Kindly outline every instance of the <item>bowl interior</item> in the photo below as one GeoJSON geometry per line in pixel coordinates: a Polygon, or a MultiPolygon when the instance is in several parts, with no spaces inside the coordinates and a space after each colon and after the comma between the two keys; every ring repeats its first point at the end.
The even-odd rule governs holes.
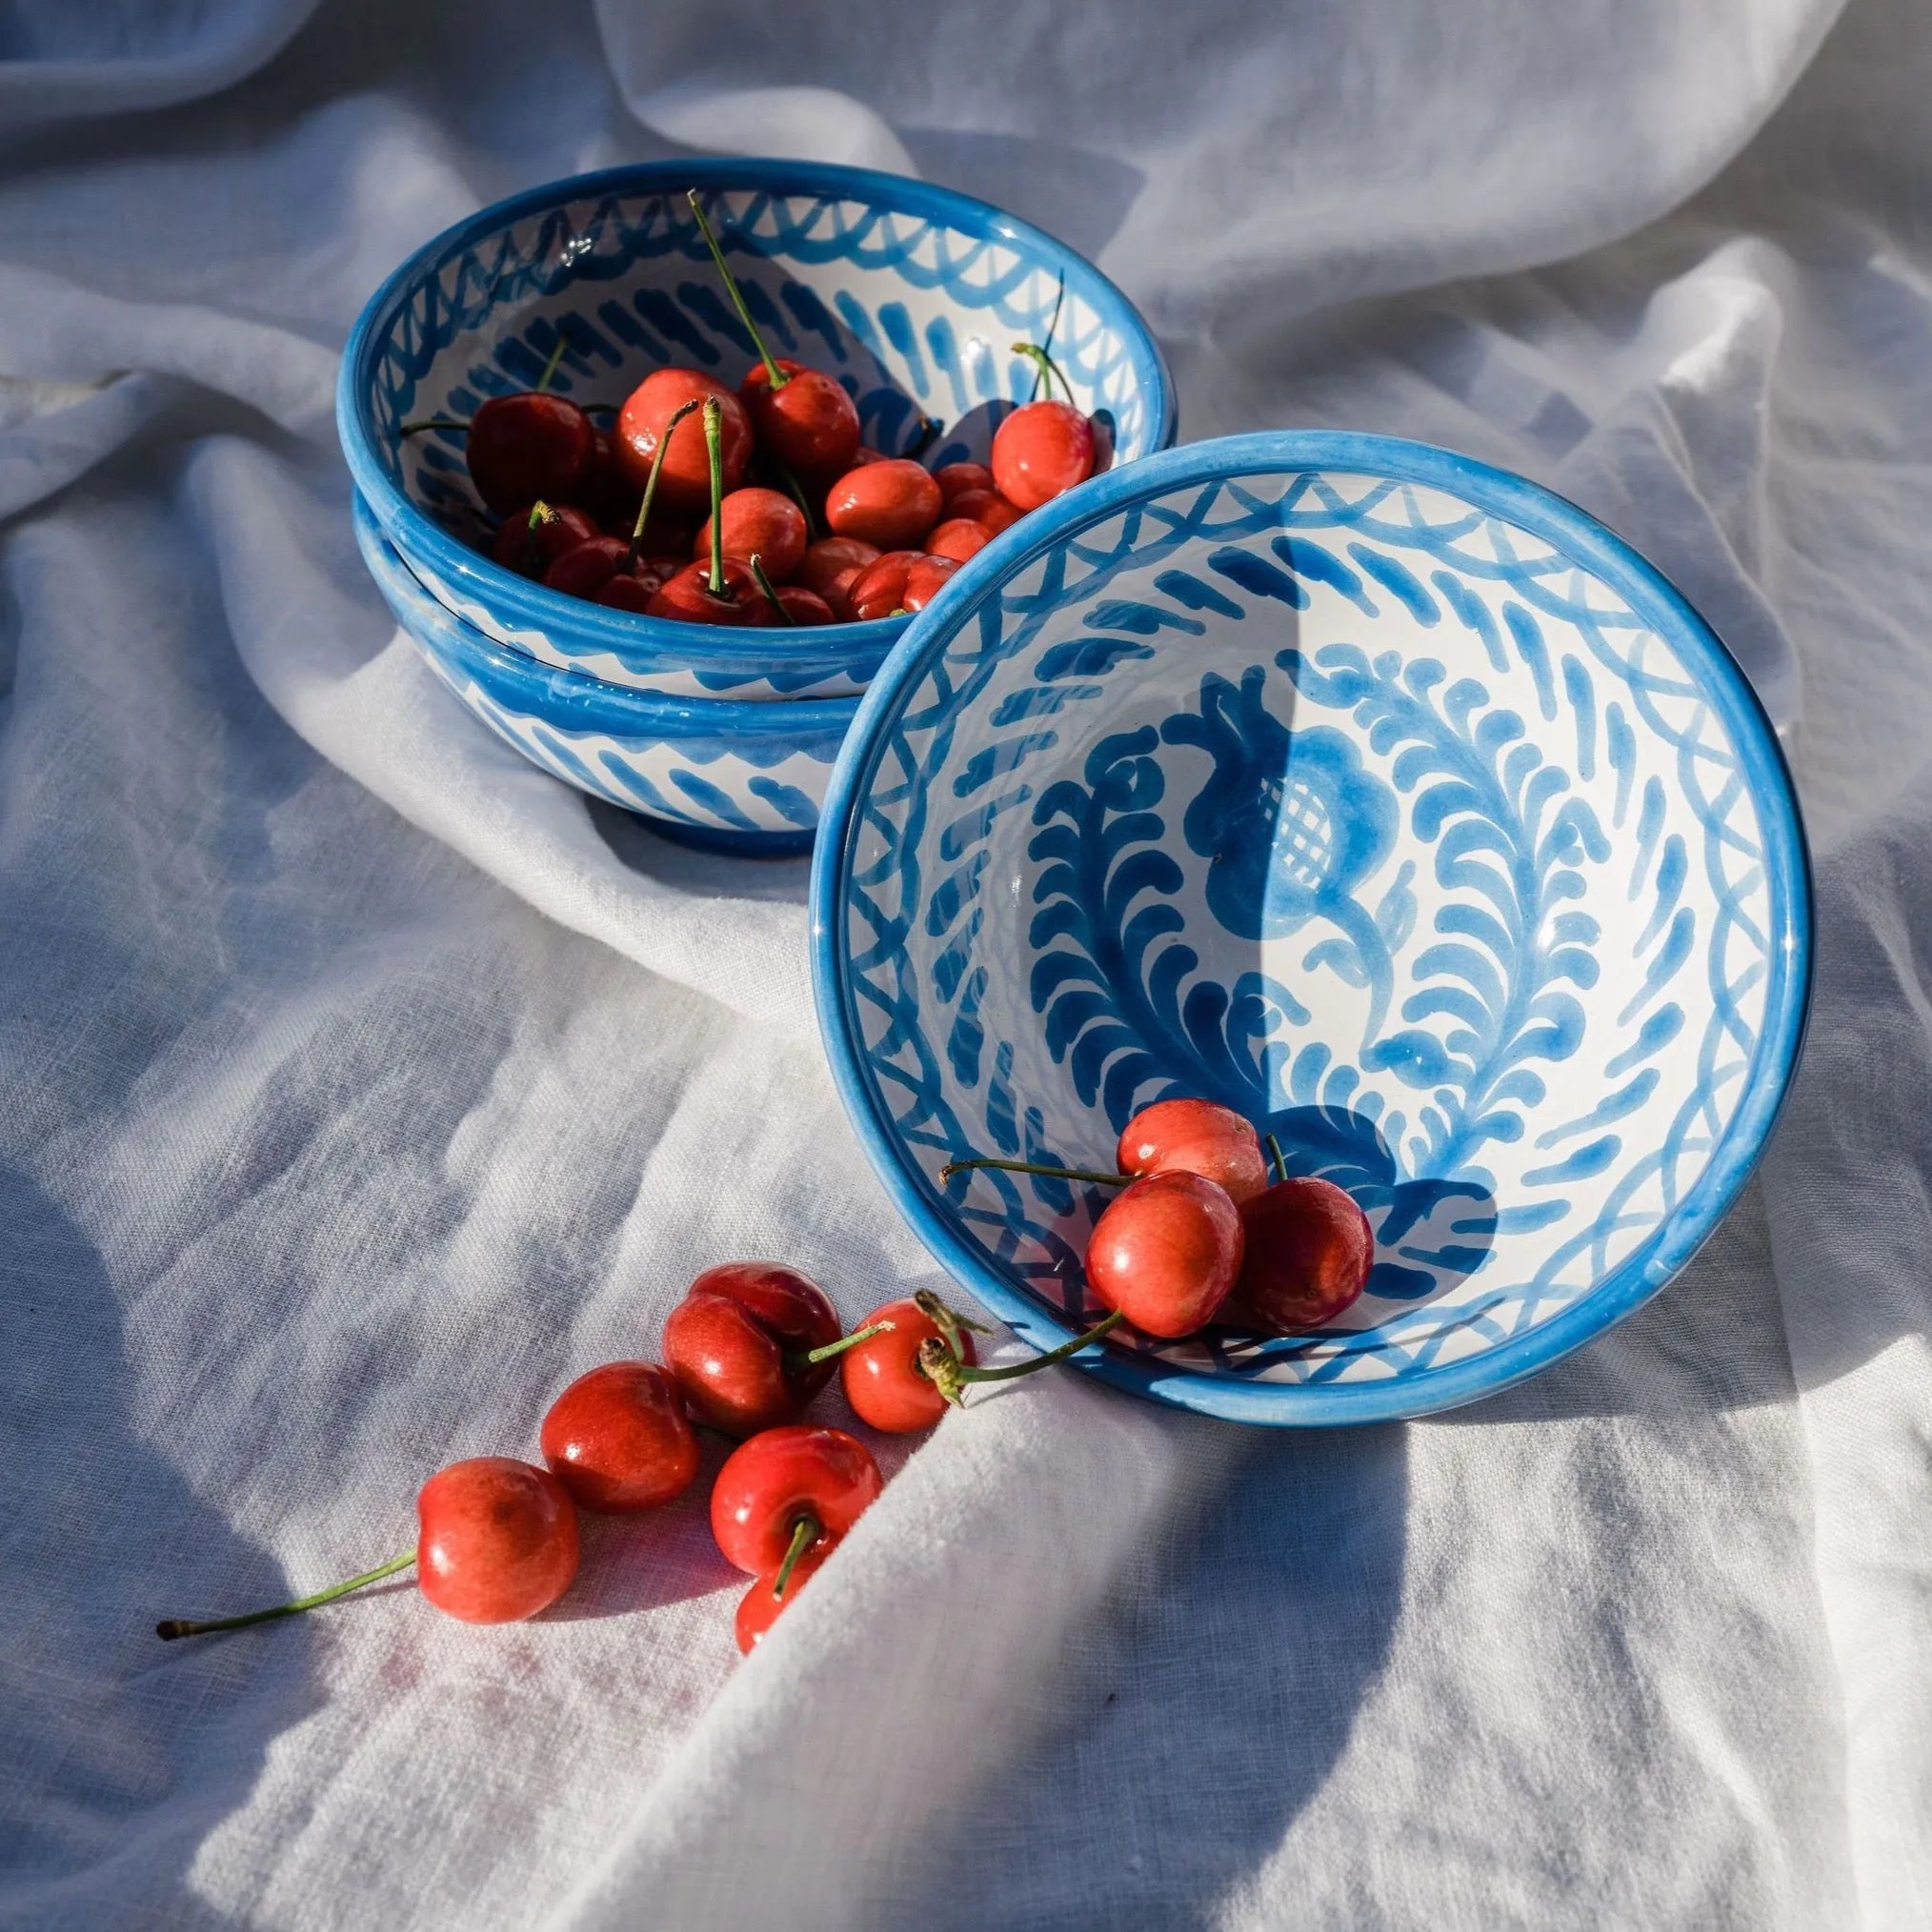
{"type": "Polygon", "coordinates": [[[1172,435],[1167,386],[1157,351],[1129,305],[1093,267],[1048,237],[981,204],[916,182],[857,171],[765,162],[660,164],[588,177],[504,203],[445,235],[404,268],[373,303],[355,360],[355,414],[380,477],[444,528],[474,540],[485,527],[455,432],[398,436],[407,419],[469,415],[484,398],[533,385],[562,332],[568,349],[552,387],[581,401],[617,403],[654,368],[686,363],[736,383],[755,361],[750,338],[728,303],[684,195],[698,187],[753,313],[774,351],[833,372],[855,396],[868,443],[893,453],[912,445],[926,414],[947,426],[928,463],[984,456],[999,414],[1033,392],[1034,368],[1010,351],[1016,339],[1049,343],[1081,408],[1109,420],[1118,460],[1150,453],[1172,435]]]}
{"type": "Polygon", "coordinates": [[[1080,1254],[1104,1191],[986,1170],[936,1182],[944,1160],[977,1154],[1110,1169],[1116,1135],[1137,1108],[1174,1093],[1218,1097],[1278,1137],[1290,1168],[1336,1178],[1369,1211],[1379,1257],[1366,1296],[1327,1331],[1267,1341],[1218,1331],[1146,1352],[1125,1378],[1197,1406],[1299,1420],[1411,1413],[1486,1392],[1570,1348],[1660,1285],[1711,1227],[1753,1161],[1787,1080],[1804,1004],[1807,906],[1802,841],[1780,753],[1735,664],[1668,587],[1602,529],[1540,490],[1459,458],[1382,438],[1254,436],[1176,452],[1066,500],[1056,528],[990,548],[900,646],[862,714],[827,808],[838,848],[819,867],[822,1011],[849,1102],[916,1223],[944,1259],[1006,1314],[1082,1307],[1080,1254]]]}

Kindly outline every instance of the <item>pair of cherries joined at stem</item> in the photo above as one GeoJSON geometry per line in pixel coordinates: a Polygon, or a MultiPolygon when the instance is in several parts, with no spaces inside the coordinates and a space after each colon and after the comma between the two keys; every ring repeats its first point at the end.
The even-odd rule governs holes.
{"type": "Polygon", "coordinates": [[[1254,1125],[1233,1110],[1203,1099],[1174,1097],[1137,1113],[1118,1138],[1116,1174],[986,1157],[953,1162],[940,1178],[973,1168],[1005,1169],[1121,1188],[1094,1224],[1085,1255],[1086,1280],[1097,1298],[1146,1335],[1165,1339],[1183,1338],[1217,1320],[1262,1334],[1287,1334],[1321,1326],[1348,1308],[1362,1293],[1374,1261],[1375,1240],[1365,1215],[1344,1190],[1318,1176],[1290,1177],[1276,1144],[1274,1179],[1254,1125]]]}
{"type": "Polygon", "coordinates": [[[654,370],[626,398],[608,432],[576,404],[546,392],[565,347],[562,332],[534,391],[486,400],[467,423],[437,416],[404,425],[404,435],[425,429],[467,430],[466,456],[479,497],[504,519],[487,548],[495,562],[558,591],[613,608],[701,624],[765,626],[862,621],[917,612],[959,565],[1024,513],[1104,467],[1110,448],[1093,421],[1051,393],[1055,377],[1073,394],[1048,348],[1022,342],[1012,349],[1035,363],[1047,396],[1016,408],[998,424],[988,465],[954,463],[930,472],[913,455],[891,457],[862,445],[858,410],[843,385],[825,372],[770,352],[694,191],[688,202],[757,359],[735,392],[695,368],[654,370]]]}

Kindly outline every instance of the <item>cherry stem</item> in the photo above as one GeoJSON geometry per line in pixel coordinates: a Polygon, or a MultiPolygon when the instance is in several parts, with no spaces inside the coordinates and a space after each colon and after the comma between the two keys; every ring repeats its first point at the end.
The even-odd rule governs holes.
{"type": "Polygon", "coordinates": [[[923,1342],[916,1358],[916,1364],[948,1401],[963,1407],[963,1387],[970,1383],[1007,1380],[1024,1377],[1059,1363],[1112,1333],[1125,1318],[1123,1311],[1116,1310],[1091,1328],[1048,1352],[1022,1362],[996,1368],[984,1368],[964,1364],[936,1337],[923,1342]]]}
{"type": "Polygon", "coordinates": [[[823,533],[810,502],[797,479],[788,468],[775,458],[767,456],[768,467],[785,491],[798,506],[805,520],[808,541],[817,541],[823,533]]]}
{"type": "Polygon", "coordinates": [[[673,430],[698,406],[698,398],[691,398],[674,410],[667,420],[652,456],[652,462],[624,565],[626,572],[634,571],[640,555],[646,527],[657,486],[660,469],[673,430]]]}
{"type": "Polygon", "coordinates": [[[555,374],[566,349],[566,339],[559,330],[556,342],[533,390],[533,393],[542,393],[555,374]]]}
{"type": "Polygon", "coordinates": [[[1279,1142],[1275,1134],[1271,1133],[1266,1136],[1266,1145],[1270,1154],[1278,1182],[1285,1182],[1289,1177],[1288,1167],[1279,1142]]]}
{"type": "Polygon", "coordinates": [[[539,498],[533,504],[527,522],[524,549],[525,569],[534,572],[540,560],[535,533],[540,526],[554,519],[556,513],[545,500],[539,498]]]}
{"type": "MultiPolygon", "coordinates": [[[[1065,273],[1062,270],[1059,275],[1056,300],[1042,347],[1050,350],[1063,303],[1065,291],[1065,273]]],[[[1036,366],[1034,384],[1028,400],[1037,399],[1043,373],[1036,366]]]]}
{"type": "Polygon", "coordinates": [[[404,423],[397,433],[406,436],[432,430],[442,430],[468,431],[472,424],[468,420],[440,417],[431,417],[404,423]]]}
{"type": "Polygon", "coordinates": [[[953,1356],[963,1361],[965,1352],[962,1330],[981,1334],[992,1334],[990,1327],[973,1320],[953,1309],[932,1291],[922,1289],[916,1292],[915,1303],[934,1323],[943,1337],[953,1356]]]}
{"type": "Polygon", "coordinates": [[[710,473],[711,505],[711,563],[709,588],[712,596],[723,598],[727,590],[724,574],[721,519],[722,499],[721,411],[715,397],[708,396],[703,401],[703,421],[710,473]]]}
{"type": "Polygon", "coordinates": [[[809,1514],[800,1516],[794,1525],[790,1545],[774,1581],[773,1594],[775,1600],[781,1600],[795,1566],[806,1551],[822,1534],[822,1527],[816,1519],[809,1514]]]}
{"type": "Polygon", "coordinates": [[[750,336],[755,350],[765,366],[770,389],[775,392],[783,387],[790,378],[778,367],[751,315],[735,279],[725,261],[720,247],[701,206],[697,191],[690,190],[687,198],[699,229],[724,283],[728,294],[750,336]]]}
{"type": "Polygon", "coordinates": [[[759,554],[754,553],[749,559],[749,568],[758,587],[772,606],[780,623],[787,626],[795,626],[798,620],[785,608],[764,568],[759,554]]]}
{"type": "Polygon", "coordinates": [[[1072,387],[1064,372],[1047,350],[1032,343],[1016,342],[1011,345],[1013,352],[1032,361],[1045,382],[1047,399],[1052,400],[1052,380],[1057,377],[1065,390],[1070,404],[1073,398],[1072,387]]]}
{"type": "Polygon", "coordinates": [[[921,415],[919,419],[919,433],[915,441],[904,453],[905,458],[916,460],[925,453],[943,432],[944,424],[936,417],[921,415]]]}
{"type": "Polygon", "coordinates": [[[244,1627],[312,1610],[390,1576],[416,1562],[416,1552],[413,1549],[376,1568],[315,1593],[285,1603],[244,1615],[216,1620],[193,1621],[168,1619],[155,1624],[156,1636],[165,1640],[244,1627]]]}
{"type": "Polygon", "coordinates": [[[940,1171],[939,1177],[943,1183],[958,1172],[973,1169],[994,1169],[1037,1175],[1111,1186],[1127,1186],[1136,1177],[1114,1173],[1028,1162],[997,1157],[974,1157],[948,1162],[940,1171]]]}
{"type": "Polygon", "coordinates": [[[890,1319],[875,1322],[804,1354],[798,1359],[800,1366],[814,1365],[836,1357],[848,1350],[880,1334],[893,1332],[895,1325],[890,1319]]]}

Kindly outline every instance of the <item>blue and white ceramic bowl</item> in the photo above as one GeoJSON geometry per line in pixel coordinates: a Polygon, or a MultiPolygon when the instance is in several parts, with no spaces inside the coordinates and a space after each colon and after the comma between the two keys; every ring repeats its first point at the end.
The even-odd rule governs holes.
{"type": "Polygon", "coordinates": [[[1167,1095],[1212,1096],[1279,1136],[1292,1166],[1347,1186],[1377,1227],[1379,1258],[1366,1296],[1328,1330],[1262,1343],[1228,1336],[1082,1354],[1095,1373],[1165,1401],[1249,1421],[1328,1423],[1414,1415],[1479,1398],[1550,1364],[1656,1293],[1715,1226],[1754,1165],[1794,1069],[1809,985],[1809,896],[1801,826],[1777,742],[1735,661],[1672,587],[1606,530],[1533,484],[1440,451],[1375,436],[1258,434],[1179,449],[1082,487],[986,548],[911,630],[870,690],[835,775],[814,873],[815,966],[821,1022],[837,1080],[871,1157],[917,1233],[953,1275],[1040,1348],[1089,1316],[1078,1258],[1104,1191],[996,1171],[936,1178],[944,1161],[975,1153],[1110,1168],[1117,1132],[1137,1108],[1167,1095]]]}
{"type": "Polygon", "coordinates": [[[450,613],[416,581],[358,494],[353,505],[356,534],[365,562],[389,605],[436,674],[493,732],[532,761],[578,789],[650,818],[658,832],[687,844],[758,855],[797,855],[810,849],[836,754],[858,706],[856,697],[809,699],[781,704],[665,697],[546,666],[501,645],[450,613]]]}
{"type": "Polygon", "coordinates": [[[459,433],[398,433],[405,420],[438,415],[465,419],[483,399],[536,381],[561,332],[569,347],[552,387],[579,400],[618,402],[654,368],[687,363],[737,382],[754,360],[750,340],[725,298],[684,194],[700,190],[755,316],[774,349],[838,375],[855,395],[868,442],[891,452],[910,446],[928,413],[950,427],[925,460],[983,459],[998,416],[1031,392],[1035,372],[1010,344],[1049,341],[1080,406],[1111,422],[1117,466],[1169,445],[1176,426],[1171,387],[1157,346],[1131,303],[1088,262],[1049,236],[983,203],[913,180],[856,170],[775,160],[692,160],[624,167],[554,183],[498,203],[436,237],[406,261],[372,298],[351,335],[338,386],[337,425],[356,487],[419,581],[451,611],[498,642],[549,664],[665,694],[775,699],[861,691],[905,620],[737,635],[617,612],[561,595],[498,568],[475,547],[487,526],[466,473],[459,433]]]}

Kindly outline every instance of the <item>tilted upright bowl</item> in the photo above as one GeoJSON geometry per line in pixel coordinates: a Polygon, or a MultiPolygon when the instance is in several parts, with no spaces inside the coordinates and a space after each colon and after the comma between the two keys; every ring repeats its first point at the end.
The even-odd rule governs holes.
{"type": "Polygon", "coordinates": [[[1737,664],[1680,594],[1608,530],[1532,483],[1442,451],[1376,436],[1282,432],[1183,447],[1080,487],[984,549],[913,625],[870,689],[835,770],[813,874],[814,975],[828,1056],[863,1145],[913,1228],[955,1278],[1042,1349],[1095,1316],[1079,1263],[1104,1189],[1009,1172],[938,1173],[971,1155],[1111,1169],[1117,1134],[1137,1107],[1175,1094],[1222,1100],[1280,1139],[1290,1167],[1346,1186],[1375,1226],[1379,1258],[1362,1298],[1324,1329],[1265,1339],[1215,1328],[1184,1341],[1089,1347],[1079,1364],[1154,1399],[1246,1421],[1332,1423],[1423,1414],[1500,1390],[1578,1347],[1658,1291],[1716,1225],[1756,1162],[1793,1071],[1808,996],[1810,911],[1802,826],[1777,740],[1737,664]]]}

